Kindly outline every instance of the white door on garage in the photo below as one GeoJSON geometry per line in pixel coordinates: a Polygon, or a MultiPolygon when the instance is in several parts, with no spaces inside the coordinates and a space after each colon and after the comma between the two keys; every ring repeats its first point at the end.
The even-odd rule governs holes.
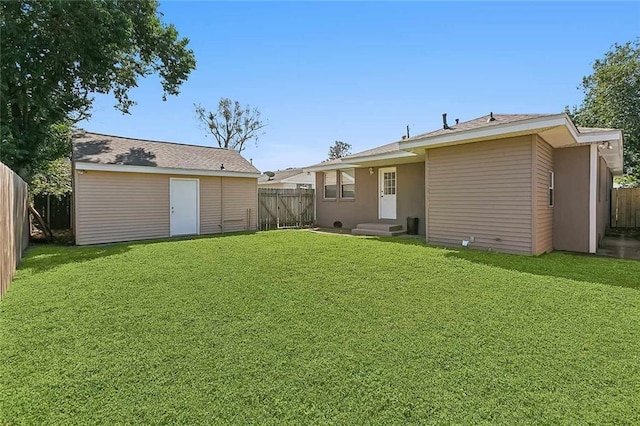
{"type": "Polygon", "coordinates": [[[190,235],[199,234],[199,179],[170,178],[170,236],[181,235],[190,235]]]}

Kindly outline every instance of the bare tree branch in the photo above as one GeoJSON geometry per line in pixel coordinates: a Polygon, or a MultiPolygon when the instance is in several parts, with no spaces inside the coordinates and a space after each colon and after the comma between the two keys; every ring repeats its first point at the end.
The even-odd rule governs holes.
{"type": "Polygon", "coordinates": [[[351,144],[340,141],[335,141],[334,145],[330,147],[328,155],[328,160],[338,159],[346,156],[350,154],[351,148],[351,144]]]}
{"type": "Polygon", "coordinates": [[[259,132],[267,125],[260,118],[260,113],[257,108],[251,109],[248,104],[244,109],[238,101],[233,101],[228,98],[221,98],[218,103],[218,109],[214,112],[209,112],[201,105],[194,104],[197,119],[200,123],[201,127],[214,137],[220,147],[233,149],[239,152],[244,150],[247,141],[253,140],[257,143],[258,139],[263,133],[259,132]]]}

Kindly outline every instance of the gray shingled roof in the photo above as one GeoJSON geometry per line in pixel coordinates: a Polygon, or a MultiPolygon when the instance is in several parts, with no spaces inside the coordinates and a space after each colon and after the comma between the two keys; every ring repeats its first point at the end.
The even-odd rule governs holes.
{"type": "Polygon", "coordinates": [[[86,132],[77,132],[73,138],[73,162],[87,162],[101,164],[111,164],[197,170],[220,171],[223,164],[225,172],[260,173],[255,167],[235,150],[166,142],[152,141],[86,132]]]}
{"type": "MultiPolygon", "coordinates": [[[[420,134],[404,140],[402,142],[413,140],[420,138],[443,135],[468,130],[508,123],[543,117],[556,115],[558,114],[493,114],[495,121],[488,121],[491,115],[486,115],[478,118],[457,124],[449,124],[449,129],[440,129],[426,133],[420,134]]],[[[387,144],[346,156],[341,159],[323,162],[310,167],[329,165],[334,163],[338,164],[351,159],[400,151],[400,141],[398,141],[387,144]]]]}
{"type": "Polygon", "coordinates": [[[327,166],[327,165],[340,164],[342,163],[342,159],[341,158],[337,158],[339,159],[326,160],[320,163],[315,164],[307,167],[327,166]]]}
{"type": "Polygon", "coordinates": [[[510,123],[549,116],[558,115],[556,114],[493,114],[495,121],[489,121],[491,115],[486,115],[475,119],[455,124],[455,120],[453,120],[453,124],[448,122],[449,128],[447,129],[441,128],[437,130],[417,135],[406,140],[412,140],[421,138],[453,133],[457,132],[510,123]]]}
{"type": "Polygon", "coordinates": [[[260,182],[267,182],[274,183],[279,182],[290,177],[303,173],[303,169],[299,168],[291,168],[284,170],[278,170],[274,172],[274,177],[270,179],[267,175],[261,175],[258,180],[260,182]]]}
{"type": "Polygon", "coordinates": [[[391,152],[399,151],[399,142],[394,142],[389,144],[388,144],[377,147],[367,150],[359,152],[358,153],[343,157],[343,159],[347,159],[352,158],[368,156],[383,154],[391,152]]]}

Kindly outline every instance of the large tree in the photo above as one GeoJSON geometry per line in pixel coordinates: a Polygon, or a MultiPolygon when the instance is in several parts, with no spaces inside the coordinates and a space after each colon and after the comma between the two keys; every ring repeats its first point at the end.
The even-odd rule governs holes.
{"type": "Polygon", "coordinates": [[[329,148],[328,156],[328,160],[338,159],[349,155],[352,147],[351,144],[341,141],[335,141],[334,145],[329,148]]]}
{"type": "Polygon", "coordinates": [[[621,45],[616,44],[607,52],[603,58],[595,61],[592,74],[583,78],[582,86],[585,96],[583,103],[572,112],[577,124],[590,127],[597,127],[618,128],[623,130],[624,140],[624,164],[626,173],[640,180],[640,38],[621,45]]]}
{"type": "Polygon", "coordinates": [[[266,125],[261,119],[261,112],[256,108],[251,108],[248,104],[244,107],[237,101],[233,101],[228,98],[221,98],[218,103],[217,111],[214,112],[206,110],[202,105],[194,105],[197,118],[207,134],[213,136],[220,147],[232,149],[241,152],[246,148],[246,143],[253,140],[256,144],[259,138],[262,134],[262,130],[266,125]]]}
{"type": "Polygon", "coordinates": [[[43,165],[69,152],[69,141],[56,131],[55,126],[74,122],[89,117],[94,93],[113,93],[117,108],[126,114],[135,102],[128,97],[129,90],[137,85],[138,78],[158,73],[165,96],[178,94],[180,86],[195,67],[195,58],[186,38],[180,38],[174,26],[162,23],[157,0],[90,0],[80,1],[60,0],[0,1],[0,160],[28,179],[43,165]]]}

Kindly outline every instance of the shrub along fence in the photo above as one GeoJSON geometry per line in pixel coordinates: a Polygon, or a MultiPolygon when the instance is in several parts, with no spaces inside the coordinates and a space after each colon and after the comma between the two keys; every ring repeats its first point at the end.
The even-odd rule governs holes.
{"type": "Polygon", "coordinates": [[[258,193],[258,221],[260,230],[309,227],[315,223],[315,193],[314,189],[291,189],[259,188],[258,193]]]}
{"type": "Polygon", "coordinates": [[[640,228],[640,188],[618,188],[612,190],[611,205],[611,228],[640,228]]]}
{"type": "Polygon", "coordinates": [[[28,244],[29,240],[28,186],[21,178],[4,164],[0,163],[0,298],[4,295],[13,277],[16,268],[21,259],[22,255],[28,244]]]}

